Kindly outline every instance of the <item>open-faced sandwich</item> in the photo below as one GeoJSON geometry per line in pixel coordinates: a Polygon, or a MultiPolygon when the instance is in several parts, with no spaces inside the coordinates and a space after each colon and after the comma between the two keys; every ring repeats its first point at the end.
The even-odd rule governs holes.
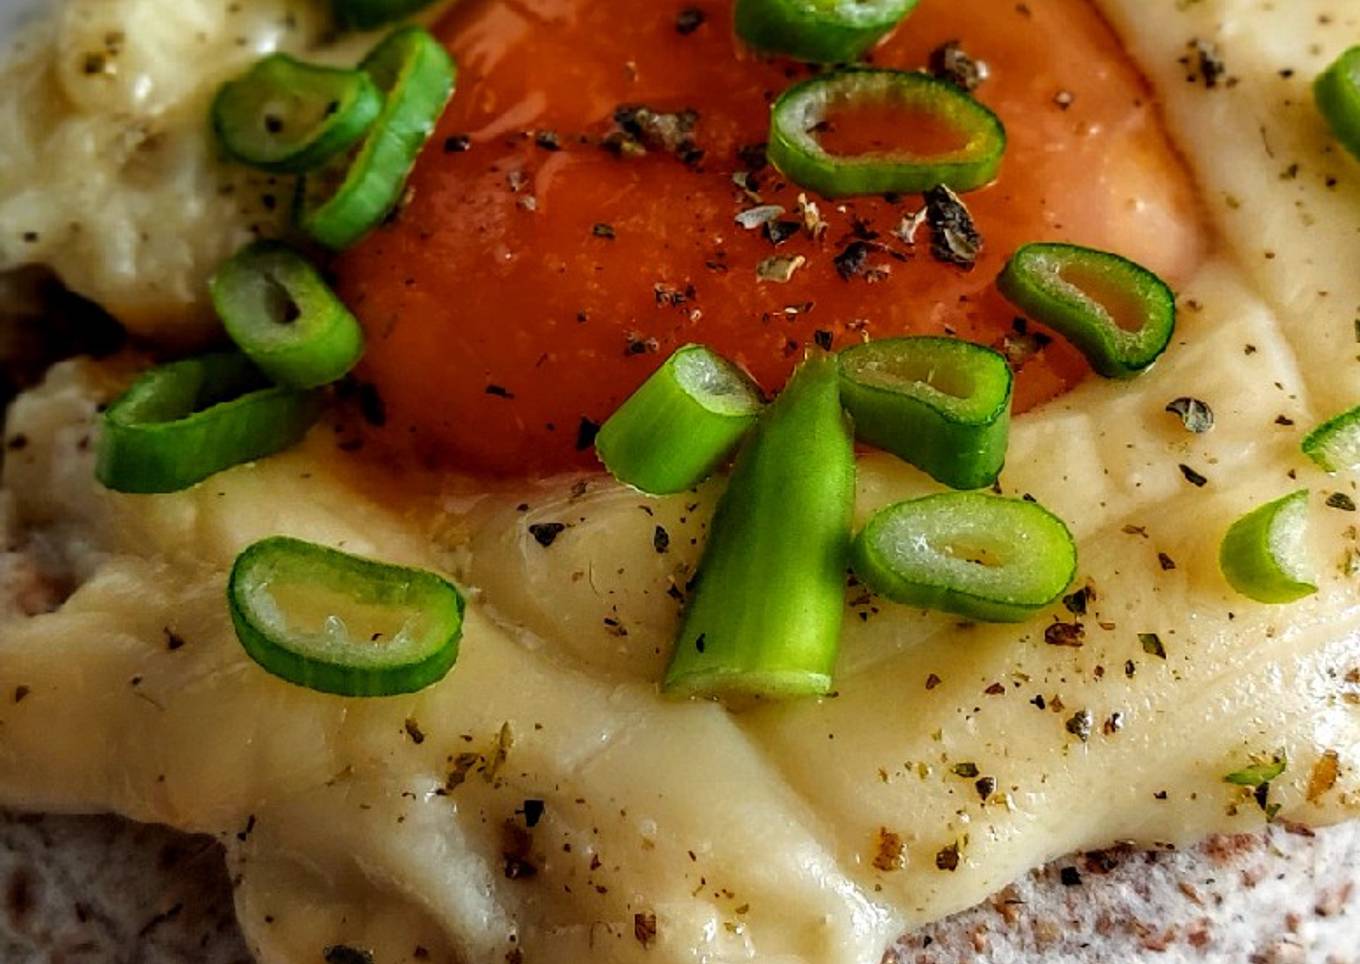
{"type": "MultiPolygon", "coordinates": [[[[245,948],[262,962],[513,964],[877,964],[881,961],[1354,960],[1360,926],[1345,910],[1360,869],[1360,645],[1360,3],[1355,0],[460,0],[53,0],[14,29],[0,76],[0,263],[12,379],[0,495],[0,804],[32,812],[110,812],[220,839],[245,948]],[[1215,841],[1167,869],[1142,855],[1190,848],[1215,841]],[[1056,859],[1052,887],[1025,874],[1056,859]]],[[[134,936],[108,959],[145,960],[134,936]]]]}

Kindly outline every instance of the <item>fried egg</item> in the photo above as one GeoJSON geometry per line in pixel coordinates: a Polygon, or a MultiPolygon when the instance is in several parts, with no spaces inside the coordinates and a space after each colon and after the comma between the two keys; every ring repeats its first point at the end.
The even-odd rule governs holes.
{"type": "MultiPolygon", "coordinates": [[[[1323,501],[1352,483],[1322,475],[1298,452],[1301,432],[1360,398],[1355,319],[1360,315],[1360,164],[1337,144],[1311,102],[1308,83],[1360,34],[1360,11],[1334,3],[928,0],[872,55],[876,65],[917,68],[939,44],[958,39],[991,70],[976,94],[1004,119],[1012,142],[997,183],[967,198],[987,244],[971,273],[933,260],[926,241],[895,235],[915,199],[804,199],[772,177],[734,184],[791,69],[739,49],[725,2],[697,2],[698,29],[676,30],[677,6],[609,0],[465,0],[431,23],[461,63],[459,87],[396,215],[332,267],[369,340],[356,391],[294,448],[169,495],[129,496],[100,488],[92,466],[99,411],[159,352],[215,339],[205,279],[243,241],[285,232],[290,185],[219,158],[203,118],[216,87],[272,49],[350,63],[371,37],[334,42],[323,6],[304,0],[68,0],[22,36],[0,84],[0,270],[40,265],[115,315],[141,341],[116,359],[63,361],[9,409],[2,485],[12,564],[70,593],[18,592],[0,627],[0,803],[52,811],[109,811],[219,837],[229,853],[239,922],[260,961],[315,962],[330,947],[362,948],[375,961],[876,963],[903,933],[978,902],[1046,859],[1119,841],[1174,846],[1263,825],[1267,812],[1224,774],[1281,749],[1289,767],[1270,787],[1271,818],[1315,826],[1360,816],[1360,612],[1346,559],[1360,548],[1351,518],[1323,501]],[[1036,499],[1067,522],[1081,548],[1076,600],[1021,625],[967,624],[851,589],[832,695],[742,708],[668,698],[657,690],[722,481],[650,499],[598,472],[581,429],[601,422],[678,345],[711,343],[776,391],[806,346],[930,331],[1003,346],[1018,330],[992,282],[1013,248],[1029,240],[1065,240],[1118,251],[1152,267],[1176,286],[1183,320],[1164,359],[1135,382],[1098,381],[1060,340],[1023,359],[1002,493],[1036,499]],[[278,533],[450,575],[469,595],[460,659],[446,679],[414,695],[364,700],[326,696],[271,677],[241,650],[223,596],[228,569],[246,545],[278,533]],[[1263,607],[1233,594],[1217,569],[1220,534],[1249,508],[1303,484],[1314,488],[1319,593],[1290,607],[1263,607]],[[703,159],[611,157],[596,145],[622,104],[694,109],[703,159]],[[753,195],[828,224],[778,248],[804,262],[784,283],[756,277],[771,241],[733,220],[753,195]],[[855,239],[892,238],[895,250],[845,277],[835,258],[855,239]],[[1213,431],[1190,434],[1166,405],[1188,395],[1213,406],[1213,431]],[[1081,623],[1081,646],[1051,645],[1045,630],[1056,622],[1081,623]]],[[[857,455],[856,526],[882,506],[939,489],[925,474],[883,453],[857,455]]]]}

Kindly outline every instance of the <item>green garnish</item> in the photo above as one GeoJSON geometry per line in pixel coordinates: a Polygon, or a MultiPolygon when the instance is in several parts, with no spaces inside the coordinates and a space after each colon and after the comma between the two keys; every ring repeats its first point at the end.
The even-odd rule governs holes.
{"type": "Polygon", "coordinates": [[[919,0],[737,0],[734,16],[737,34],[756,49],[818,63],[852,63],[888,33],[915,8],[919,0]]]}
{"type": "Polygon", "coordinates": [[[596,451],[606,468],[619,480],[649,494],[675,493],[695,486],[716,470],[756,422],[762,403],[759,388],[737,367],[703,346],[687,345],[677,350],[602,426],[595,440],[596,451]]]}
{"type": "Polygon", "coordinates": [[[356,30],[369,30],[409,16],[430,5],[434,0],[332,0],[332,5],[337,19],[343,27],[356,30]]]}
{"type": "Polygon", "coordinates": [[[1245,515],[1231,526],[1224,537],[1220,549],[1220,567],[1229,584],[1239,593],[1258,602],[1273,604],[1291,603],[1316,592],[1305,553],[1306,520],[1309,491],[1304,489],[1263,505],[1245,515]]]}
{"type": "Polygon", "coordinates": [[[146,373],[103,413],[97,451],[96,477],[106,488],[129,493],[163,493],[184,489],[229,467],[262,458],[292,446],[301,439],[320,414],[322,400],[317,393],[272,386],[267,379],[244,355],[226,352],[165,364],[146,373]]]}
{"type": "Polygon", "coordinates": [[[1224,782],[1239,786],[1255,788],[1271,782],[1283,774],[1287,768],[1287,757],[1285,749],[1281,748],[1267,761],[1258,761],[1242,769],[1224,775],[1224,782]]]}
{"type": "Polygon", "coordinates": [[[1320,467],[1330,473],[1360,470],[1360,407],[1356,407],[1332,417],[1315,428],[1306,435],[1301,444],[1302,451],[1320,467]]]}
{"type": "Polygon", "coordinates": [[[844,350],[840,356],[842,402],[853,417],[857,436],[921,468],[942,483],[958,489],[972,489],[992,485],[1001,470],[1006,454],[1013,379],[1010,367],[1000,354],[981,346],[946,337],[914,337],[875,341],[844,350]]]}
{"type": "Polygon", "coordinates": [[[316,691],[346,696],[385,696],[419,691],[444,677],[457,658],[464,608],[464,598],[452,584],[430,572],[372,561],[288,537],[272,537],[251,545],[237,557],[228,582],[228,603],[238,638],[249,655],[268,672],[287,681],[316,691]]]}
{"type": "Polygon", "coordinates": [[[366,72],[305,64],[285,54],[274,54],[259,61],[243,75],[222,85],[211,106],[212,125],[222,146],[234,160],[274,173],[302,173],[314,168],[350,147],[363,136],[382,110],[383,96],[366,72]]]}
{"type": "Polygon", "coordinates": [[[1314,86],[1315,99],[1319,109],[1330,125],[1336,137],[1351,153],[1360,159],[1360,45],[1347,50],[1318,77],[1314,86]]]}
{"type": "Polygon", "coordinates": [[[943,185],[960,192],[981,187],[995,178],[1006,146],[1005,128],[995,114],[954,85],[918,72],[857,68],[827,72],[792,86],[774,103],[767,153],[769,160],[795,183],[830,197],[891,193],[921,193],[943,185]],[[821,129],[840,111],[884,107],[901,113],[904,137],[922,115],[952,133],[954,145],[936,152],[920,153],[904,148],[848,155],[832,153],[822,145],[821,129]]]}
{"type": "Polygon", "coordinates": [[[997,281],[1002,295],[1033,320],[1052,328],[1077,347],[1099,375],[1112,378],[1131,378],[1146,369],[1164,352],[1174,332],[1176,317],[1175,297],[1169,287],[1153,273],[1118,255],[1073,245],[1045,243],[1025,245],[1014,255],[997,281]]]}
{"type": "Polygon", "coordinates": [[[453,91],[457,67],[442,45],[426,30],[412,25],[393,32],[368,55],[360,66],[385,95],[385,104],[357,152],[337,158],[305,178],[299,188],[298,223],[315,240],[335,250],[350,246],[375,227],[399,202],[408,176],[453,91]]]}
{"type": "Polygon", "coordinates": [[[1076,545],[1065,523],[1035,503],[975,493],[946,493],[895,504],[875,514],[856,539],[852,551],[852,566],[857,576],[875,592],[897,602],[991,622],[1020,622],[1061,598],[1076,572],[1076,545]]]}
{"type": "Polygon", "coordinates": [[[337,381],[356,364],[363,352],[363,334],[357,320],[344,306],[308,260],[280,242],[262,241],[245,247],[220,267],[209,283],[213,304],[227,331],[237,346],[277,383],[296,388],[311,388],[337,381]]]}
{"type": "Polygon", "coordinates": [[[854,462],[850,430],[839,402],[837,364],[833,356],[815,355],[805,361],[776,401],[766,410],[736,460],[727,489],[717,507],[697,576],[697,586],[685,613],[663,688],[672,694],[690,696],[742,695],[775,698],[822,694],[830,689],[844,609],[844,576],[854,492],[854,462]]]}

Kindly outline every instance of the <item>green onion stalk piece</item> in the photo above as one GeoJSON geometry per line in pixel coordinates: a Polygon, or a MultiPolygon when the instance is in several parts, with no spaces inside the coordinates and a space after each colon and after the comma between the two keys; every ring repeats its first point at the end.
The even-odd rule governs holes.
{"type": "Polygon", "coordinates": [[[322,412],[321,394],[274,386],[244,355],[223,352],[166,364],[146,373],[104,411],[97,451],[96,477],[106,488],[129,493],[162,493],[182,490],[224,469],[271,455],[298,443],[322,412]]]}
{"type": "Polygon", "coordinates": [[[352,245],[381,222],[399,202],[409,173],[453,92],[457,69],[449,54],[429,32],[415,25],[398,29],[381,42],[360,65],[387,98],[381,112],[358,149],[336,159],[304,179],[299,188],[298,221],[303,230],[315,240],[336,251],[352,245]]]}
{"type": "Polygon", "coordinates": [[[457,660],[465,600],[455,586],[431,572],[377,562],[292,538],[272,537],[251,545],[238,556],[228,580],[228,604],[239,641],[253,660],[270,673],[289,682],[321,692],[351,697],[374,697],[416,692],[442,679],[457,660]]]}
{"type": "Polygon", "coordinates": [[[1075,543],[1064,522],[1036,503],[976,493],[945,493],[891,505],[874,515],[853,543],[852,564],[856,575],[875,592],[896,602],[951,613],[970,619],[991,622],[1021,622],[1057,600],[1075,577],[1077,556],[1075,543]]]}
{"type": "Polygon", "coordinates": [[[1006,130],[997,115],[951,83],[918,72],[853,68],[824,73],[792,86],[774,103],[767,152],[769,160],[793,182],[830,198],[891,193],[921,193],[943,185],[960,192],[981,187],[995,179],[1006,145],[1006,130]],[[819,131],[838,111],[882,106],[902,111],[904,132],[924,113],[957,135],[957,147],[926,155],[906,149],[850,155],[830,153],[819,140],[819,131]]]}
{"type": "Polygon", "coordinates": [[[680,696],[748,696],[782,698],[827,693],[831,684],[844,608],[845,571],[854,494],[854,463],[851,433],[839,402],[837,366],[834,357],[818,354],[806,360],[774,403],[768,407],[735,462],[727,490],[718,504],[697,575],[697,586],[686,611],[664,682],[665,691],[680,696]]]}
{"type": "Polygon", "coordinates": [[[687,345],[677,350],[602,426],[595,441],[598,456],[615,478],[648,494],[667,494],[689,489],[714,473],[755,423],[762,405],[760,390],[739,368],[703,346],[687,345]]]}
{"type": "Polygon", "coordinates": [[[1229,584],[1239,593],[1258,602],[1274,604],[1291,603],[1316,592],[1305,553],[1308,490],[1301,490],[1261,506],[1245,515],[1229,528],[1220,546],[1220,567],[1229,584]]]}
{"type": "Polygon", "coordinates": [[[998,279],[998,287],[1007,300],[1036,321],[1053,329],[1077,347],[1098,374],[1110,378],[1130,378],[1150,367],[1165,350],[1174,332],[1176,316],[1175,294],[1157,275],[1121,256],[1067,244],[1043,243],[1026,245],[1015,253],[998,279]]]}
{"type": "Polygon", "coordinates": [[[279,384],[302,389],[317,387],[338,380],[352,369],[363,353],[363,334],[359,324],[308,260],[291,248],[279,242],[263,241],[247,246],[219,267],[209,286],[213,304],[232,340],[257,366],[279,384]]]}
{"type": "Polygon", "coordinates": [[[346,70],[306,64],[284,54],[273,54],[259,61],[243,75],[222,85],[211,106],[212,127],[226,152],[235,160],[273,173],[294,174],[307,172],[348,149],[363,136],[382,110],[383,96],[371,78],[362,70],[346,70]]]}
{"type": "Polygon", "coordinates": [[[1013,376],[1005,358],[989,348],[946,337],[909,337],[876,341],[846,349],[840,354],[841,398],[853,419],[856,436],[921,468],[937,480],[955,489],[974,489],[992,485],[1003,466],[1007,447],[1013,376]]]}
{"type": "Polygon", "coordinates": [[[434,0],[331,0],[338,23],[347,29],[360,30],[370,30],[394,21],[403,19],[431,5],[434,0]]]}
{"type": "Polygon", "coordinates": [[[1351,153],[1360,159],[1360,46],[1354,46],[1347,50],[1318,77],[1314,86],[1315,99],[1319,109],[1330,125],[1337,138],[1351,153]]]}
{"type": "Polygon", "coordinates": [[[918,0],[737,0],[734,17],[737,34],[755,49],[817,63],[849,63],[857,60],[917,7],[918,0]]]}
{"type": "Polygon", "coordinates": [[[1360,470],[1360,406],[1332,417],[1309,432],[1302,441],[1302,452],[1327,472],[1351,471],[1360,470]]]}

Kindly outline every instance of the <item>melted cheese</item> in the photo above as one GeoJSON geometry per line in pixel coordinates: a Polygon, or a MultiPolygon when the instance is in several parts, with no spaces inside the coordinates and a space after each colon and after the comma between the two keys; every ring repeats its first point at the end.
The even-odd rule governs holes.
{"type": "MultiPolygon", "coordinates": [[[[976,902],[1043,859],[1125,838],[1147,845],[1188,843],[1211,831],[1257,828],[1264,817],[1250,794],[1221,780],[1256,755],[1286,748],[1290,766],[1270,791],[1284,818],[1319,823],[1360,812],[1360,603],[1338,564],[1354,543],[1343,514],[1313,505],[1321,592],[1294,607],[1262,608],[1230,594],[1215,567],[1219,534],[1248,507],[1302,484],[1328,488],[1296,451],[1301,429],[1360,395],[1351,357],[1359,255],[1360,165],[1329,148],[1303,100],[1303,84],[1355,31],[1318,24],[1323,2],[1291,3],[1287,13],[1231,0],[1152,9],[1133,0],[1106,0],[1165,96],[1169,121],[1204,183],[1205,202],[1229,241],[1183,293],[1183,327],[1163,362],[1134,384],[1090,383],[1016,424],[1003,488],[1032,495],[1070,522],[1081,544],[1081,580],[1094,588],[1081,649],[1046,645],[1043,623],[978,627],[851,596],[835,697],[730,713],[716,705],[665,701],[654,690],[677,617],[670,586],[691,574],[715,492],[650,501],[597,478],[503,493],[425,479],[396,499],[338,453],[324,428],[298,449],[168,497],[120,497],[93,483],[89,439],[97,406],[127,380],[126,368],[69,362],[13,407],[8,432],[29,442],[7,456],[3,474],[17,526],[64,559],[80,586],[56,613],[0,622],[0,685],[27,695],[0,700],[0,801],[56,809],[107,809],[221,836],[236,870],[240,919],[262,961],[309,961],[337,941],[370,948],[383,963],[419,959],[495,962],[737,962],[872,964],[900,932],[976,902]],[[279,532],[452,573],[472,594],[461,661],[445,681],[415,696],[350,702],[291,687],[265,674],[241,653],[222,602],[225,573],[240,547],[279,532]],[[1177,58],[1194,35],[1219,38],[1235,87],[1187,85],[1177,58]],[[1204,398],[1218,415],[1213,432],[1191,436],[1162,407],[1180,394],[1204,398]],[[1313,765],[1329,750],[1341,760],[1336,785],[1312,784],[1313,765]],[[547,550],[527,533],[538,520],[570,525],[547,550]],[[525,800],[543,800],[543,819],[526,829],[525,800]],[[1138,634],[1158,633],[1166,658],[1146,651],[1138,634]],[[1181,463],[1209,478],[1201,489],[1186,482],[1181,463]],[[1281,183],[1278,169],[1298,161],[1300,175],[1281,183]],[[656,525],[671,537],[665,554],[654,547],[656,525]]],[[[916,470],[883,456],[861,458],[857,514],[932,489],[916,470]]]]}
{"type": "Polygon", "coordinates": [[[209,102],[220,84],[268,52],[287,50],[352,62],[365,41],[323,49],[316,47],[329,26],[321,5],[311,0],[252,0],[243,4],[211,0],[67,0],[54,17],[26,31],[0,77],[0,227],[0,273],[27,264],[47,265],[72,289],[104,306],[132,330],[184,343],[214,335],[217,326],[206,301],[206,278],[225,257],[256,236],[278,234],[289,213],[291,184],[223,162],[203,125],[209,102]]]}

